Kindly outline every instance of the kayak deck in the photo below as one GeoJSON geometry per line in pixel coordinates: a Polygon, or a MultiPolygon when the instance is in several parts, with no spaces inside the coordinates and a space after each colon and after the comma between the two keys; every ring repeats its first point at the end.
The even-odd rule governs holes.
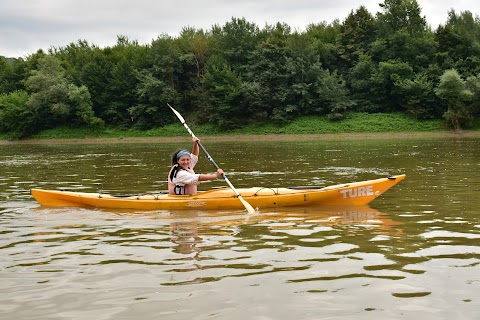
{"type": "MultiPolygon", "coordinates": [[[[32,195],[42,206],[61,207],[89,207],[156,210],[219,209],[244,209],[243,205],[230,188],[222,188],[202,192],[192,195],[179,195],[161,194],[120,197],[108,194],[35,189],[30,190],[32,195]]],[[[311,187],[279,188],[257,187],[237,189],[238,193],[255,208],[303,206],[340,205],[365,205],[374,200],[396,184],[404,179],[404,174],[385,178],[335,185],[321,188],[311,187]]]]}

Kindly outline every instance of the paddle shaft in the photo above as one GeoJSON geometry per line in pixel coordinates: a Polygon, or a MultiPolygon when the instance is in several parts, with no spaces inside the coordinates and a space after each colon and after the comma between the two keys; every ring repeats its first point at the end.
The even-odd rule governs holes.
{"type": "MultiPolygon", "coordinates": [[[[242,203],[245,207],[249,213],[255,213],[255,209],[246,201],[242,197],[231,183],[225,174],[223,172],[222,176],[223,178],[232,190],[242,203]]],[[[190,134],[192,138],[196,138],[195,134],[193,132],[186,123],[184,119],[178,111],[177,111],[167,103],[167,104],[172,110],[176,115],[182,124],[190,134]]],[[[196,141],[196,142],[201,149],[205,154],[210,162],[215,166],[218,171],[219,167],[210,155],[205,148],[200,142],[201,141],[196,141]]]]}
{"type": "MultiPolygon", "coordinates": [[[[213,159],[204,147],[200,142],[201,141],[197,141],[197,143],[198,145],[205,154],[209,161],[214,165],[217,170],[220,169],[220,168],[213,159]]],[[[223,172],[222,175],[223,178],[234,192],[238,198],[240,195],[231,183],[227,177],[223,172]]]]}

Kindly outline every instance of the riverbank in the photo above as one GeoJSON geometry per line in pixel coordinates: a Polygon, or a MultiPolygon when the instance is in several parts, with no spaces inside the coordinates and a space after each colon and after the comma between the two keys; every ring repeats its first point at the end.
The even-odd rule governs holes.
{"type": "MultiPolygon", "coordinates": [[[[403,114],[394,113],[390,114],[376,114],[354,113],[348,115],[344,120],[336,122],[330,121],[324,116],[309,116],[298,118],[287,124],[281,125],[270,124],[256,125],[251,124],[241,128],[224,131],[210,124],[193,124],[192,129],[203,141],[248,141],[255,140],[272,141],[358,139],[378,139],[401,138],[408,139],[431,138],[459,138],[480,137],[480,118],[474,124],[473,129],[464,131],[445,130],[443,122],[439,119],[429,120],[419,120],[413,119],[403,114]]],[[[26,139],[9,141],[7,136],[0,136],[0,144],[55,144],[78,143],[86,144],[115,143],[155,143],[182,142],[189,139],[189,135],[181,124],[177,122],[163,126],[146,130],[131,129],[125,130],[112,127],[107,127],[95,130],[84,127],[77,128],[67,127],[60,127],[43,130],[26,139]]]]}
{"type": "MultiPolygon", "coordinates": [[[[291,141],[324,140],[353,140],[376,139],[424,139],[447,138],[455,139],[460,138],[480,138],[480,130],[460,130],[458,131],[439,131],[417,132],[357,133],[319,134],[260,134],[256,135],[252,134],[240,135],[208,135],[199,137],[204,141],[220,141],[224,142],[233,141],[291,141]]],[[[4,145],[33,144],[105,144],[112,143],[116,144],[123,143],[169,143],[184,142],[190,138],[185,134],[174,137],[125,137],[99,138],[89,137],[64,139],[66,138],[54,139],[30,139],[10,141],[4,140],[0,140],[0,144],[4,145]]]]}

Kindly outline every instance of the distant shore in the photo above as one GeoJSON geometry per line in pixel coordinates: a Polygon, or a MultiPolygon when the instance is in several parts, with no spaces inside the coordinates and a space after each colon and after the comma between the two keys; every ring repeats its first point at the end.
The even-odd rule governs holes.
{"type": "MultiPolygon", "coordinates": [[[[253,135],[220,135],[199,137],[204,141],[284,141],[329,140],[349,140],[372,139],[420,139],[443,138],[480,138],[480,131],[476,130],[472,131],[461,131],[439,131],[417,132],[406,132],[366,133],[350,133],[328,134],[275,134],[253,135]]],[[[30,139],[9,141],[7,140],[0,140],[0,144],[5,145],[34,144],[82,144],[135,143],[166,143],[183,142],[190,137],[186,135],[179,137],[136,137],[98,138],[92,137],[65,139],[30,139]]]]}

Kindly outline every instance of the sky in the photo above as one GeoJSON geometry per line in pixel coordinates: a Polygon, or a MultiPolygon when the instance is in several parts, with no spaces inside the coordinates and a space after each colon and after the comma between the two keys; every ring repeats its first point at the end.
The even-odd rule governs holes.
{"type": "MultiPolygon", "coordinates": [[[[271,25],[280,22],[288,24],[292,29],[302,31],[310,24],[324,22],[329,23],[336,19],[343,21],[349,13],[362,5],[366,7],[372,15],[383,11],[379,5],[384,0],[225,0],[77,0],[0,0],[0,56],[25,58],[40,49],[47,50],[52,47],[64,47],[79,40],[85,40],[91,45],[102,47],[114,46],[119,35],[128,37],[131,41],[135,40],[142,44],[149,44],[160,35],[165,34],[177,36],[184,27],[208,30],[215,24],[222,26],[233,18],[243,18],[261,28],[267,24],[271,25]]],[[[458,13],[468,10],[475,15],[480,15],[480,0],[416,0],[428,24],[434,29],[447,21],[448,11],[453,9],[458,13]]]]}

